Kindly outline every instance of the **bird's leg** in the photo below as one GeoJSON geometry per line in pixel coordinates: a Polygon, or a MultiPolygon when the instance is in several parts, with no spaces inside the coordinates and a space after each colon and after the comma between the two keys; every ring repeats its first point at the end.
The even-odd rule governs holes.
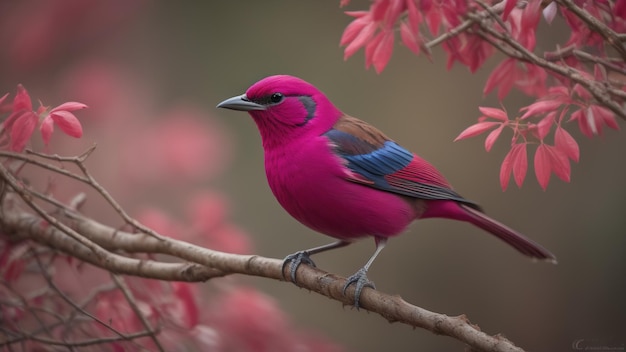
{"type": "Polygon", "coordinates": [[[344,241],[339,241],[305,250],[294,253],[289,255],[283,260],[282,269],[283,277],[286,281],[285,270],[284,270],[287,265],[290,265],[290,275],[291,281],[295,283],[296,277],[296,271],[299,266],[304,263],[309,265],[313,267],[317,267],[310,257],[310,256],[316,254],[330,250],[343,247],[348,245],[352,242],[344,241]]]}
{"type": "Polygon", "coordinates": [[[374,283],[370,281],[367,277],[367,272],[377,256],[382,251],[385,246],[387,242],[387,238],[377,237],[375,238],[376,244],[376,250],[364,266],[360,269],[354,274],[348,278],[346,283],[343,289],[343,294],[345,295],[347,289],[351,284],[355,283],[355,290],[354,307],[358,309],[359,307],[359,300],[361,292],[364,287],[369,287],[375,289],[374,283]]]}

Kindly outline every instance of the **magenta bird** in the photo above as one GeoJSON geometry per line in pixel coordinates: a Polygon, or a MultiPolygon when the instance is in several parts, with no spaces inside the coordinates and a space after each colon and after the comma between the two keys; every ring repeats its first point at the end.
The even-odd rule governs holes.
{"type": "Polygon", "coordinates": [[[216,107],[249,112],[256,123],[261,135],[265,156],[265,166],[268,183],[278,201],[289,214],[308,227],[339,240],[330,244],[294,253],[285,258],[283,269],[290,264],[290,276],[294,284],[297,267],[303,263],[315,266],[309,255],[345,246],[360,238],[371,236],[375,240],[376,250],[364,266],[348,279],[344,287],[344,295],[350,284],[355,284],[354,304],[357,308],[363,287],[375,287],[367,278],[367,271],[390,237],[400,234],[413,220],[428,218],[444,218],[468,222],[496,236],[525,255],[537,259],[555,261],[554,255],[527,237],[485,215],[479,206],[456,193],[440,172],[428,162],[399,145],[373,126],[343,113],[315,86],[298,78],[285,75],[278,75],[265,78],[251,86],[245,94],[222,101],[216,107]]]}

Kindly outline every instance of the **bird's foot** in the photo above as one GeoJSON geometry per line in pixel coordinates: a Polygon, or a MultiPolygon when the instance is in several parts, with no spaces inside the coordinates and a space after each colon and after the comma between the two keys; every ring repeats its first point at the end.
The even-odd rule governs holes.
{"type": "Polygon", "coordinates": [[[375,289],[374,283],[367,278],[367,270],[364,268],[362,268],[353,275],[348,278],[346,283],[343,289],[343,294],[345,295],[347,289],[351,284],[355,283],[354,304],[355,308],[359,309],[359,301],[361,293],[364,287],[369,287],[375,289]]]}
{"type": "Polygon", "coordinates": [[[296,272],[298,268],[301,264],[306,264],[316,268],[315,264],[312,260],[309,255],[308,251],[300,251],[289,255],[283,260],[282,269],[283,278],[286,280],[285,271],[286,266],[290,264],[290,277],[292,282],[296,284],[296,272]]]}

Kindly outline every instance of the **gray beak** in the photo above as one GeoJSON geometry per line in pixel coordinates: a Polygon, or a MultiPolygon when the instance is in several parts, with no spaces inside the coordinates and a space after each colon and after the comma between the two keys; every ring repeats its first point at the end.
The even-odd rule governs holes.
{"type": "Polygon", "coordinates": [[[249,100],[245,94],[233,97],[225,100],[219,103],[216,107],[219,108],[223,108],[240,111],[265,110],[267,109],[264,105],[258,104],[249,100]]]}

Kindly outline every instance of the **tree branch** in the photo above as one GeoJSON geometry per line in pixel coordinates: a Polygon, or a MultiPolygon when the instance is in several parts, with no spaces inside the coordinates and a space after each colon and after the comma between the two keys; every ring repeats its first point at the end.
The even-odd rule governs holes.
{"type": "MultiPolygon", "coordinates": [[[[3,231],[18,234],[23,238],[28,238],[52,246],[80,259],[114,272],[163,280],[188,281],[203,281],[209,278],[231,274],[242,274],[279,280],[283,280],[282,261],[254,255],[240,255],[225,253],[204,248],[188,243],[162,236],[159,240],[145,233],[134,234],[117,230],[85,217],[74,214],[72,227],[79,233],[102,247],[129,252],[158,253],[165,254],[194,263],[166,263],[135,259],[112,254],[106,262],[90,260],[89,250],[83,247],[63,245],[73,240],[68,235],[55,228],[45,229],[39,226],[33,226],[35,216],[25,213],[11,213],[8,217],[6,211],[0,222],[3,231]]],[[[491,336],[481,331],[468,320],[464,315],[453,317],[437,313],[409,304],[400,297],[371,289],[365,288],[360,298],[362,308],[377,313],[391,322],[397,322],[425,329],[434,333],[452,337],[479,351],[524,351],[500,335],[491,336]]],[[[343,288],[347,279],[323,271],[319,269],[302,265],[297,272],[297,285],[340,302],[345,305],[352,305],[354,298],[354,290],[351,286],[344,297],[343,288]]]]}

